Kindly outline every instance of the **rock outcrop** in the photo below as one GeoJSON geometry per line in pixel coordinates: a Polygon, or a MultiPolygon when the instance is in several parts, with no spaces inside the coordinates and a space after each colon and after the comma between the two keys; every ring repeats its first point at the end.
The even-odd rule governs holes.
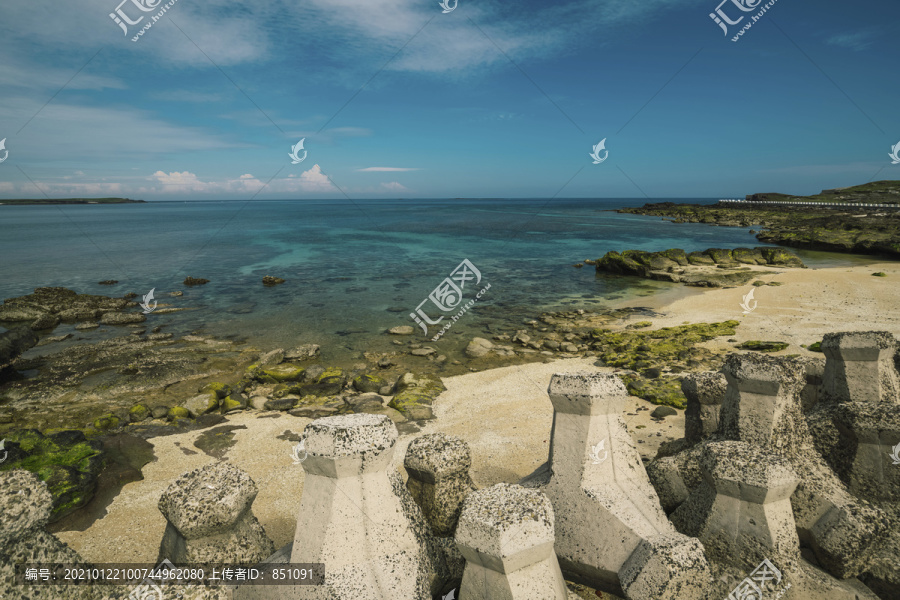
{"type": "Polygon", "coordinates": [[[622,253],[611,251],[596,261],[596,271],[624,275],[631,275],[663,281],[679,282],[690,286],[707,287],[730,287],[744,285],[762,273],[740,265],[764,265],[793,268],[804,268],[802,261],[794,255],[781,248],[759,247],[758,248],[716,249],[687,253],[679,248],[656,252],[650,252],[638,250],[627,250],[622,253]]]}

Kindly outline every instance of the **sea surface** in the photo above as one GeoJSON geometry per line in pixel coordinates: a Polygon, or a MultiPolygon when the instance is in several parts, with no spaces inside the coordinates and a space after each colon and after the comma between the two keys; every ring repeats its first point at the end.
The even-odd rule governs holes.
{"type": "MultiPolygon", "coordinates": [[[[422,308],[433,321],[443,314],[442,326],[484,286],[491,286],[434,347],[465,344],[473,335],[488,335],[499,326],[515,324],[549,310],[610,308],[617,302],[671,288],[672,284],[598,275],[593,267],[573,268],[573,263],[599,258],[609,250],[682,248],[687,251],[760,245],[748,229],[674,223],[657,218],[614,213],[612,209],[645,204],[643,199],[507,199],[412,200],[159,202],[116,205],[0,206],[0,293],[3,299],[27,294],[39,286],[64,286],[79,292],[119,296],[131,291],[142,296],[152,289],[159,306],[187,307],[191,310],[167,315],[149,314],[147,325],[180,335],[191,332],[247,341],[267,348],[319,343],[325,360],[360,358],[366,349],[391,349],[387,328],[412,324],[424,344],[428,340],[409,315],[466,259],[480,272],[481,282],[468,281],[456,311],[442,312],[429,300],[422,308]],[[264,275],[280,276],[288,281],[272,288],[261,285],[264,275]],[[210,279],[207,285],[187,288],[182,283],[186,276],[210,279]],[[110,287],[97,282],[110,279],[120,282],[110,287]],[[177,290],[185,292],[181,298],[168,295],[177,290]]],[[[865,260],[858,257],[797,251],[809,266],[832,266],[865,260]]],[[[122,328],[106,327],[89,334],[62,324],[53,334],[76,333],[76,341],[121,335],[122,328]]],[[[711,199],[678,199],[682,202],[712,203],[711,199]]]]}

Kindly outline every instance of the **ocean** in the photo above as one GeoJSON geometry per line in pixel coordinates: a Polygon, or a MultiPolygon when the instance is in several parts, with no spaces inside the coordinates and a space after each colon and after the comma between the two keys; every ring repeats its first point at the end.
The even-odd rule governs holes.
{"type": "MultiPolygon", "coordinates": [[[[385,330],[398,325],[412,325],[424,344],[439,330],[433,327],[428,339],[409,315],[466,259],[480,272],[481,281],[467,281],[458,309],[442,314],[429,299],[421,308],[433,319],[444,314],[443,325],[489,283],[490,287],[436,344],[459,347],[470,339],[551,310],[607,308],[622,300],[670,289],[673,284],[597,275],[593,267],[573,268],[573,263],[599,258],[608,250],[682,248],[687,251],[760,245],[748,229],[674,223],[656,218],[610,212],[614,208],[643,205],[641,199],[504,199],[408,200],[343,200],[163,202],[113,205],[0,206],[0,289],[3,299],[23,295],[40,286],[64,286],[79,292],[119,296],[131,291],[142,296],[152,289],[159,304],[191,309],[169,315],[150,314],[147,324],[175,334],[197,333],[250,342],[266,348],[320,343],[324,362],[359,358],[366,349],[391,349],[385,330]],[[181,283],[187,275],[211,280],[206,286],[186,287],[181,283]],[[265,288],[260,281],[265,274],[285,278],[285,284],[265,288]],[[176,289],[185,292],[181,298],[168,296],[176,289]],[[111,286],[97,284],[110,279],[120,282],[111,286]]],[[[855,258],[821,253],[797,252],[811,267],[848,263],[855,258]]],[[[95,339],[123,334],[121,328],[105,327],[89,334],[64,323],[53,334],[76,333],[76,338],[95,339]]],[[[715,202],[708,199],[678,199],[682,202],[715,202]]]]}

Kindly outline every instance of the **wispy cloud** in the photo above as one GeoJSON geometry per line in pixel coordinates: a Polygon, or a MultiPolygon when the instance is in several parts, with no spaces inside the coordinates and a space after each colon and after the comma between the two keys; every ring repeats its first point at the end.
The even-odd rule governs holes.
{"type": "Polygon", "coordinates": [[[358,172],[399,172],[416,171],[420,169],[416,168],[411,168],[389,167],[367,167],[369,168],[357,169],[358,172]]]}
{"type": "Polygon", "coordinates": [[[859,32],[837,34],[828,38],[825,42],[831,45],[846,48],[857,51],[864,50],[872,45],[876,36],[872,31],[857,31],[859,32]]]}

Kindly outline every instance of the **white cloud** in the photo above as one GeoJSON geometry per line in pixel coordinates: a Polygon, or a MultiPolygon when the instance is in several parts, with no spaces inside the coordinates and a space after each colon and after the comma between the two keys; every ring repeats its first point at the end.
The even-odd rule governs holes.
{"type": "Polygon", "coordinates": [[[380,184],[385,191],[394,192],[398,192],[409,191],[407,188],[398,182],[385,182],[380,184]]]}
{"type": "Polygon", "coordinates": [[[300,177],[302,191],[337,191],[330,181],[321,170],[320,166],[316,164],[309,170],[303,173],[300,177]]]}

